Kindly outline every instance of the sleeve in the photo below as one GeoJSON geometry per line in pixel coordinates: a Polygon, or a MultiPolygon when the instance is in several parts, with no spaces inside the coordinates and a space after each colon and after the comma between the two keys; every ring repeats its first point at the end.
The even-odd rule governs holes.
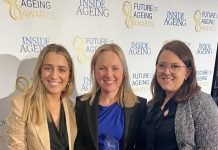
{"type": "Polygon", "coordinates": [[[196,117],[194,113],[193,116],[195,116],[194,121],[195,128],[196,146],[197,147],[200,149],[205,150],[214,150],[218,149],[218,109],[211,96],[207,94],[203,94],[198,100],[200,100],[200,106],[198,106],[198,110],[196,112],[196,117]]]}
{"type": "Polygon", "coordinates": [[[26,120],[25,122],[22,118],[22,112],[21,114],[22,107],[20,107],[16,101],[16,99],[13,99],[11,105],[12,110],[8,117],[6,121],[7,132],[8,140],[8,149],[11,150],[25,150],[29,148],[27,148],[26,133],[26,120]]]}

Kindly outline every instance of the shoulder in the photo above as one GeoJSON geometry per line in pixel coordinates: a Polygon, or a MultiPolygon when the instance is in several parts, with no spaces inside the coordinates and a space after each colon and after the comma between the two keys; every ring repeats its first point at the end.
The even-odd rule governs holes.
{"type": "Polygon", "coordinates": [[[91,100],[84,100],[82,99],[83,95],[79,96],[77,96],[76,99],[75,105],[75,109],[78,111],[82,110],[84,107],[89,106],[89,101],[91,100]]]}
{"type": "Polygon", "coordinates": [[[201,91],[194,96],[188,100],[184,102],[179,103],[179,108],[183,108],[181,109],[186,112],[188,111],[191,112],[194,118],[198,118],[199,116],[206,115],[213,115],[211,116],[217,115],[218,108],[217,107],[214,101],[210,95],[204,92],[201,91]]]}
{"type": "Polygon", "coordinates": [[[14,96],[16,97],[12,98],[11,103],[11,108],[13,112],[19,116],[21,116],[23,111],[25,100],[25,96],[24,95],[20,95],[18,96],[14,96]]]}
{"type": "Polygon", "coordinates": [[[199,92],[191,98],[186,101],[179,103],[181,105],[191,105],[189,106],[196,108],[194,107],[199,107],[203,105],[214,105],[215,103],[211,96],[211,95],[208,94],[204,92],[201,91],[199,92]]]}
{"type": "Polygon", "coordinates": [[[190,101],[190,105],[192,109],[194,108],[199,110],[200,111],[202,110],[207,111],[208,108],[213,109],[217,109],[217,107],[214,101],[211,96],[211,95],[208,94],[204,92],[201,91],[198,93],[193,97],[188,101],[190,101]]]}
{"type": "Polygon", "coordinates": [[[79,95],[81,96],[77,96],[76,99],[76,104],[79,103],[79,104],[82,103],[84,104],[89,103],[90,99],[85,99],[87,100],[82,99],[84,98],[84,95],[79,95]]]}
{"type": "Polygon", "coordinates": [[[137,103],[134,108],[135,108],[135,110],[139,112],[140,114],[141,112],[141,115],[146,113],[147,111],[147,99],[142,97],[137,96],[138,101],[137,102],[137,103]]]}
{"type": "Polygon", "coordinates": [[[138,102],[140,106],[145,107],[147,106],[147,99],[139,96],[137,96],[138,102]]]}
{"type": "Polygon", "coordinates": [[[143,97],[137,96],[137,98],[140,104],[141,103],[147,103],[147,99],[143,97]]]}

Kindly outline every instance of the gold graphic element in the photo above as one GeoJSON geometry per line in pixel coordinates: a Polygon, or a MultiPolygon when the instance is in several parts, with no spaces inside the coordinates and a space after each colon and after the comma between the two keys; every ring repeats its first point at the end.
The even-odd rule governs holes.
{"type": "Polygon", "coordinates": [[[77,54],[77,59],[80,64],[83,64],[87,62],[87,57],[84,49],[85,47],[85,43],[83,39],[81,37],[77,36],[73,39],[73,48],[76,50],[77,54]]]}
{"type": "Polygon", "coordinates": [[[22,18],[22,8],[17,4],[17,0],[5,0],[3,1],[9,5],[9,13],[12,18],[12,19],[17,20],[21,20],[22,18]]]}
{"type": "Polygon", "coordinates": [[[201,16],[201,12],[198,10],[196,10],[194,16],[195,26],[195,30],[196,32],[200,32],[201,28],[201,22],[200,24],[201,16]]]}
{"type": "Polygon", "coordinates": [[[133,26],[133,19],[131,15],[132,11],[132,6],[130,2],[129,1],[125,1],[123,4],[123,12],[126,17],[125,23],[128,28],[132,28],[133,26]]]}
{"type": "Polygon", "coordinates": [[[16,81],[16,88],[19,92],[23,92],[26,91],[29,86],[29,84],[28,80],[24,77],[18,77],[16,81]]]}

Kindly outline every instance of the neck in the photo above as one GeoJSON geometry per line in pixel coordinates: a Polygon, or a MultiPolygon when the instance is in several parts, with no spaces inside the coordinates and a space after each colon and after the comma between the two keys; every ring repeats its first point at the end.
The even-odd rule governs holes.
{"type": "Polygon", "coordinates": [[[166,95],[164,99],[164,101],[161,107],[162,111],[164,108],[166,103],[173,97],[174,93],[166,93],[166,95]]]}
{"type": "Polygon", "coordinates": [[[176,92],[164,92],[166,93],[165,100],[166,101],[167,101],[172,98],[175,93],[176,92]]]}
{"type": "Polygon", "coordinates": [[[107,106],[112,104],[117,101],[118,97],[117,99],[117,94],[109,93],[102,93],[101,91],[99,98],[99,104],[103,106],[107,106]]]}
{"type": "Polygon", "coordinates": [[[46,101],[49,108],[50,111],[52,109],[60,106],[61,98],[60,96],[47,94],[46,94],[45,98],[46,96],[46,101]]]}

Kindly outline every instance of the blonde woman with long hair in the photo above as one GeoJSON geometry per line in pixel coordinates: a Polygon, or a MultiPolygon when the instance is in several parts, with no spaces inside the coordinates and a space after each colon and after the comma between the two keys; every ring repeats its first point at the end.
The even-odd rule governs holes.
{"type": "Polygon", "coordinates": [[[72,150],[74,146],[74,142],[76,135],[77,131],[73,104],[70,98],[75,86],[74,73],[74,69],[72,60],[69,53],[63,46],[55,44],[50,44],[43,48],[39,56],[35,67],[32,84],[29,88],[24,94],[14,97],[11,102],[11,106],[12,110],[7,119],[8,150],[13,150],[20,149],[24,150],[26,149],[37,150],[72,150]]]}
{"type": "Polygon", "coordinates": [[[78,132],[75,144],[75,150],[104,150],[108,149],[125,150],[133,150],[136,142],[139,129],[142,121],[146,114],[146,99],[136,96],[133,91],[130,84],[127,63],[122,49],[116,44],[106,44],[99,47],[95,52],[92,58],[91,63],[91,69],[92,87],[89,93],[83,95],[76,98],[76,105],[75,107],[78,132]]]}

